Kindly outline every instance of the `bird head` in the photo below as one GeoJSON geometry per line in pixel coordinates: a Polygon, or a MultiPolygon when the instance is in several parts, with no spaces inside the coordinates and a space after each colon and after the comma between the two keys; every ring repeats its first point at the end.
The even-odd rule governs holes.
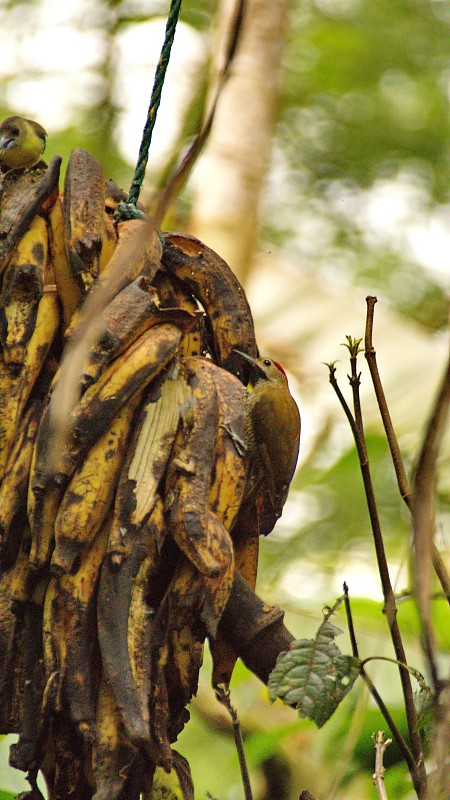
{"type": "Polygon", "coordinates": [[[11,116],[4,120],[0,126],[0,162],[11,168],[17,169],[32,166],[38,161],[45,148],[47,134],[43,127],[34,121],[17,116],[11,116]]]}
{"type": "Polygon", "coordinates": [[[271,381],[287,387],[288,383],[285,371],[281,365],[276,361],[266,357],[254,358],[236,349],[233,351],[238,354],[248,365],[248,376],[247,387],[251,392],[255,385],[262,381],[271,381]]]}

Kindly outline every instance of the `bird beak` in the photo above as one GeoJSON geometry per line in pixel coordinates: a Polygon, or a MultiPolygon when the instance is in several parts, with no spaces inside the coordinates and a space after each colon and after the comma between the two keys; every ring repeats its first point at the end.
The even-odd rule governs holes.
{"type": "Polygon", "coordinates": [[[258,379],[267,379],[267,377],[263,370],[260,368],[257,362],[254,358],[243,352],[233,348],[233,352],[237,354],[241,359],[249,365],[249,369],[248,370],[250,377],[255,379],[247,381],[253,383],[258,379]]]}
{"type": "Polygon", "coordinates": [[[0,138],[0,151],[2,152],[6,152],[11,146],[14,140],[6,136],[0,138]]]}

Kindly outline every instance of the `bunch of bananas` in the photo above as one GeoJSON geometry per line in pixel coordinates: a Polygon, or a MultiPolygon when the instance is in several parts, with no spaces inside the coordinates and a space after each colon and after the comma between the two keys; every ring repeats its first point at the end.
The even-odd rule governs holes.
{"type": "Polygon", "coordinates": [[[58,188],[60,159],[22,171],[7,171],[0,189],[0,405],[0,733],[19,733],[19,741],[11,750],[11,764],[27,772],[34,794],[37,770],[44,772],[51,800],[63,800],[71,795],[98,800],[161,796],[164,771],[177,777],[178,797],[194,797],[187,764],[171,747],[189,717],[186,707],[196,690],[205,639],[209,639],[213,657],[213,683],[229,683],[236,656],[216,632],[237,568],[254,587],[258,560],[258,503],[265,491],[254,479],[246,442],[245,410],[247,394],[243,363],[235,351],[258,357],[251,312],[243,290],[225,262],[196,238],[179,234],[151,232],[145,220],[112,221],[121,191],[105,180],[99,162],[79,148],[70,156],[62,194],[58,188]],[[114,295],[102,310],[97,334],[87,351],[79,375],[60,369],[61,360],[81,328],[83,300],[109,279],[114,295]],[[57,399],[70,381],[76,383],[76,400],[65,423],[64,437],[55,441],[57,399]],[[136,258],[128,259],[131,243],[148,230],[136,258]]]}

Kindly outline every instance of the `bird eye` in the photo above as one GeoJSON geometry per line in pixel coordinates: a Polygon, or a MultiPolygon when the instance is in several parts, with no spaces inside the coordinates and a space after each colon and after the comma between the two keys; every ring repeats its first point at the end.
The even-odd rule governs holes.
{"type": "Polygon", "coordinates": [[[20,132],[19,128],[15,127],[13,129],[12,127],[12,132],[13,136],[17,136],[21,133],[20,132]]]}
{"type": "Polygon", "coordinates": [[[271,366],[272,362],[271,363],[270,359],[265,358],[264,360],[263,358],[263,365],[267,367],[271,366]]]}

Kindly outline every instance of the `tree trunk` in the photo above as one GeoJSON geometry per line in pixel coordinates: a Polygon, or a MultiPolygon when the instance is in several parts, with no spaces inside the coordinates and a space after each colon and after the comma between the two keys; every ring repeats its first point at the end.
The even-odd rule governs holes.
{"type": "MultiPolygon", "coordinates": [[[[248,0],[240,43],[231,74],[221,95],[211,136],[204,153],[194,174],[195,195],[190,229],[192,233],[218,252],[228,263],[243,284],[249,272],[257,240],[260,198],[270,159],[271,144],[275,127],[280,67],[290,0],[281,0],[277,3],[267,0],[248,0]]],[[[221,44],[228,31],[236,0],[222,0],[218,16],[219,40],[215,52],[222,53],[221,44]]],[[[216,59],[215,71],[221,68],[216,59]]]]}

